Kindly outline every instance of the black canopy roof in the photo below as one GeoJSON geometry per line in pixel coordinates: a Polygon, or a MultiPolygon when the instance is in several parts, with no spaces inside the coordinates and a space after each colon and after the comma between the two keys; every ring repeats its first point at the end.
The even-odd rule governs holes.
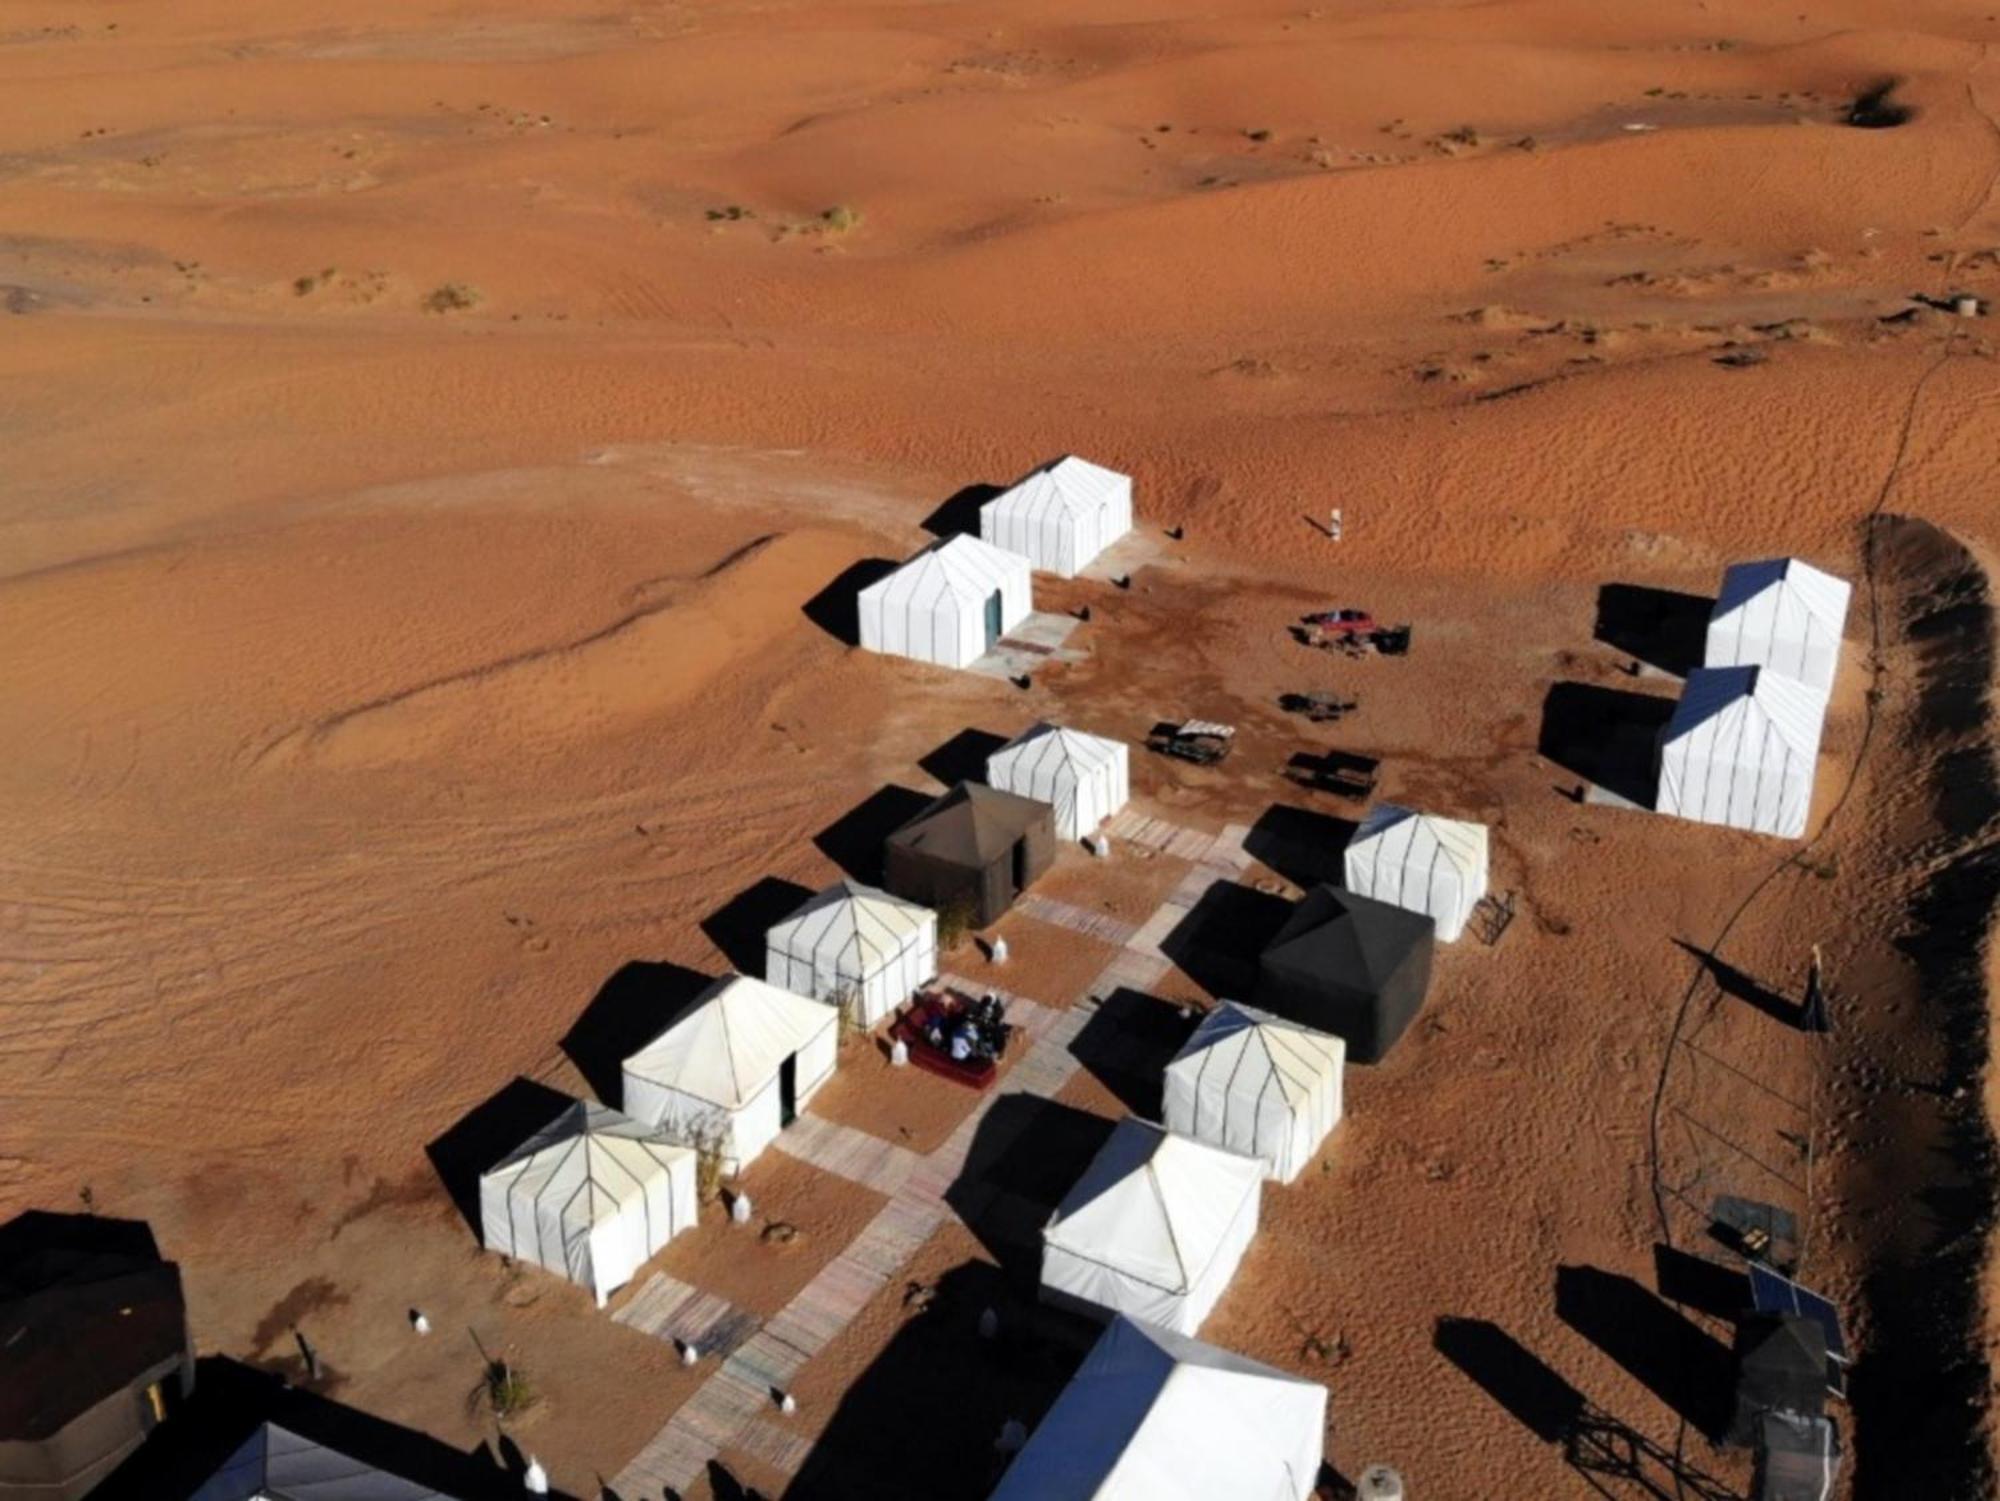
{"type": "Polygon", "coordinates": [[[932,858],[971,869],[982,869],[1009,855],[1014,845],[1036,826],[1050,822],[1050,805],[976,783],[961,783],[948,791],[888,838],[890,844],[922,852],[932,858]]]}

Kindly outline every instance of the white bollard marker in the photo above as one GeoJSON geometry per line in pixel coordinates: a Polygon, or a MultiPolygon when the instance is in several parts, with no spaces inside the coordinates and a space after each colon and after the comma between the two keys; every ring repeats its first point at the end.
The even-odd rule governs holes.
{"type": "Polygon", "coordinates": [[[524,1491],[533,1495],[549,1495],[549,1479],[546,1471],[532,1455],[523,1476],[524,1491]]]}
{"type": "Polygon", "coordinates": [[[681,1363],[683,1367],[692,1367],[698,1363],[701,1353],[698,1345],[691,1342],[684,1342],[681,1347],[681,1363]]]}
{"type": "Polygon", "coordinates": [[[900,1038],[896,1038],[892,1043],[890,1054],[890,1064],[895,1067],[903,1067],[909,1064],[909,1051],[907,1042],[900,1038]]]}
{"type": "Polygon", "coordinates": [[[420,1311],[413,1311],[411,1323],[414,1330],[419,1336],[428,1335],[431,1331],[431,1326],[427,1317],[420,1311]]]}
{"type": "Polygon", "coordinates": [[[978,1323],[978,1331],[981,1339],[992,1340],[997,1336],[999,1324],[997,1311],[990,1306],[982,1310],[978,1323]]]}
{"type": "Polygon", "coordinates": [[[781,1412],[786,1415],[794,1415],[797,1411],[797,1404],[795,1398],[788,1392],[782,1395],[778,1404],[781,1412]]]}
{"type": "Polygon", "coordinates": [[[752,1210],[751,1200],[747,1194],[739,1194],[731,1201],[730,1214],[733,1224],[746,1224],[750,1221],[752,1210]]]}
{"type": "Polygon", "coordinates": [[[996,937],[992,942],[990,953],[991,962],[996,965],[1002,965],[1007,962],[1009,954],[1008,944],[1004,937],[996,937]]]}

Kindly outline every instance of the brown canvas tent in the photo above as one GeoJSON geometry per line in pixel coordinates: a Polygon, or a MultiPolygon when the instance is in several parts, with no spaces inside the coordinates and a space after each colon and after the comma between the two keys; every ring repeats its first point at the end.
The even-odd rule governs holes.
{"type": "Polygon", "coordinates": [[[30,1212],[0,1230],[0,1501],[79,1501],[134,1451],[173,1403],[191,1392],[194,1370],[178,1267],[161,1260],[144,1225],[79,1216],[30,1212]]]}
{"type": "Polygon", "coordinates": [[[982,928],[997,920],[1053,861],[1056,845],[1052,805],[977,784],[959,783],[888,838],[885,851],[885,884],[891,893],[944,913],[956,903],[968,907],[971,926],[982,928]]]}

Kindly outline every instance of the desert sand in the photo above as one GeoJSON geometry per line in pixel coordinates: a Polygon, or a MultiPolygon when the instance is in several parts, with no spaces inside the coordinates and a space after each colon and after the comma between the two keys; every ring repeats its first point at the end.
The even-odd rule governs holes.
{"type": "MultiPolygon", "coordinates": [[[[1284,783],[1290,753],[1329,744],[1382,757],[1382,794],[1485,820],[1522,915],[1501,945],[1445,951],[1426,1015],[1387,1064],[1349,1074],[1347,1119],[1309,1176],[1266,1197],[1265,1229],[1206,1337],[1328,1383],[1334,1470],[1390,1460],[1422,1497],[1674,1495],[1674,1480],[1741,1490],[1748,1466],[1699,1431],[1727,1327],[1664,1281],[1716,1191],[1783,1202],[1810,1228],[1803,1275],[1840,1299],[1862,1356],[1844,1420],[1853,1495],[1987,1493],[1992,1177],[1985,1066],[1996,811],[1989,728],[2000,386],[1987,319],[1952,317],[1949,299],[2000,295],[2000,21],[1944,0],[1419,3],[678,3],[26,5],[0,2],[0,828],[0,1211],[77,1205],[147,1220],[184,1270],[201,1351],[303,1378],[293,1331],[310,1334],[327,1393],[465,1450],[501,1437],[469,1401],[485,1348],[531,1370],[542,1399],[508,1434],[592,1498],[698,1388],[667,1345],[605,1319],[580,1291],[484,1255],[429,1150],[512,1080],[602,1091],[608,1040],[640,1033],[664,991],[738,964],[760,883],[833,879],[850,811],[886,787],[935,792],[941,747],[1051,716],[1128,739],[1178,713],[1235,720],[1243,744],[1214,772],[1134,756],[1140,806],[1205,833],[1288,809],[1309,856],[1356,810],[1284,783]],[[1808,848],[1568,800],[1596,716],[1676,689],[1602,630],[1606,585],[1708,594],[1727,560],[1802,555],[1857,582],[1808,848]],[[1043,607],[1094,606],[1077,662],[1008,683],[862,655],[836,628],[857,564],[909,554],[949,498],[1067,450],[1134,473],[1141,521],[1132,586],[1044,585],[1043,607]],[[1286,637],[1300,611],[1339,602],[1416,625],[1408,660],[1330,664],[1286,637]],[[1820,941],[1842,1021],[1821,1041],[1775,1018],[1820,941]],[[1332,732],[1285,719],[1278,693],[1351,688],[1363,710],[1332,732]],[[1635,1454],[1636,1479],[1579,1464],[1577,1417],[1635,1454]],[[1888,81],[1893,128],[1855,128],[1852,103],[1888,81]]],[[[725,1454],[745,1481],[794,1495],[984,1495],[997,1421],[1037,1416],[1080,1351],[968,1340],[978,1307],[1022,1295],[1019,1247],[986,1226],[949,1222],[801,1377],[797,1478],[725,1454]],[[907,1453],[907,1403],[963,1387],[907,1453]]],[[[658,1264],[767,1316],[875,1212],[879,1197],[773,1152],[744,1184],[787,1241],[707,1223],[658,1264]]],[[[1127,1108],[1203,982],[1174,972],[1119,1046],[1084,1060],[1045,1139],[1074,1147],[1127,1108]]],[[[929,1152],[971,1104],[853,1044],[827,1116],[929,1152]]],[[[1008,988],[1059,1009],[1105,964],[1096,941],[1012,915],[1008,988]]],[[[1185,871],[1121,845],[1108,868],[1066,854],[1047,890],[1136,924],[1185,871]]],[[[1269,899],[1315,874],[1289,844],[1245,875],[1269,899]]],[[[1019,1181],[1029,1201],[1083,1166],[1056,1153],[1019,1181]]]]}

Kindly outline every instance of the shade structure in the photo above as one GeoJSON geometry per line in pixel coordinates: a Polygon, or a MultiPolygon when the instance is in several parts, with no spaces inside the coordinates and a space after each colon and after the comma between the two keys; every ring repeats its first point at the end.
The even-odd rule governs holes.
{"type": "Polygon", "coordinates": [[[1784,837],[1801,838],[1808,823],[1826,701],[1803,685],[1766,667],[1697,668],[1660,739],[1657,810],[1690,819],[1784,837]]]}
{"type": "Polygon", "coordinates": [[[252,1434],[194,1494],[189,1501],[457,1501],[452,1495],[383,1470],[273,1423],[264,1423],[252,1434]]]}
{"type": "Polygon", "coordinates": [[[1056,842],[1052,805],[975,783],[960,783],[887,838],[884,852],[885,884],[891,893],[941,912],[955,908],[965,910],[973,927],[984,927],[997,920],[1053,861],[1056,842]]]}
{"type": "Polygon", "coordinates": [[[1434,918],[1438,940],[1456,941],[1488,886],[1489,830],[1482,824],[1439,817],[1392,804],[1374,806],[1350,839],[1344,855],[1344,877],[1347,890],[1434,918]]]}
{"type": "Polygon", "coordinates": [[[1083,569],[1107,546],[1133,529],[1131,477],[1073,456],[1064,456],[1041,466],[980,508],[980,530],[983,540],[1027,557],[1035,569],[1068,578],[1083,569]]]}
{"type": "Polygon", "coordinates": [[[1256,996],[1259,1006],[1287,1019],[1343,1039],[1350,1063],[1375,1063],[1383,1058],[1415,1017],[1429,988],[1433,942],[1434,919],[1354,893],[1319,885],[1303,897],[1260,956],[1256,996]]]}
{"type": "Polygon", "coordinates": [[[1325,1387],[1187,1336],[1120,1316],[1111,1322],[1008,1469],[992,1501],[1303,1501],[1312,1495],[1322,1462],[1329,1395],[1325,1387]]]}
{"type": "Polygon", "coordinates": [[[1040,722],[988,758],[987,781],[992,787],[1052,805],[1055,830],[1060,838],[1076,840],[1094,831],[1129,800],[1129,748],[1122,742],[1040,722]]]}
{"type": "Polygon", "coordinates": [[[1734,1348],[1736,1371],[1734,1414],[1729,1435],[1732,1442],[1748,1444],[1755,1440],[1760,1419],[1766,1413],[1781,1412],[1808,1419],[1822,1414],[1827,1386],[1827,1358],[1823,1330],[1814,1320],[1798,1315],[1751,1315],[1738,1321],[1734,1348]]]}
{"type": "Polygon", "coordinates": [[[1235,1002],[1225,1002],[1209,1013],[1164,1072],[1164,1123],[1170,1131],[1264,1162],[1267,1176],[1282,1182],[1295,1181],[1341,1116],[1345,1043],[1340,1039],[1235,1002]]]}
{"type": "Polygon", "coordinates": [[[481,1177],[480,1198],[484,1242],[488,1250],[542,1266],[591,1291],[599,1306],[675,1235],[697,1223],[697,1154],[635,1120],[601,1105],[577,1101],[481,1177]]]}
{"type": "Polygon", "coordinates": [[[1849,583],[1793,557],[1738,563],[1726,569],[1706,633],[1704,666],[1762,666],[1781,673],[1826,696],[1835,680],[1852,589],[1849,583]]]}
{"type": "Polygon", "coordinates": [[[838,1015],[831,1007],[754,979],[733,975],[710,986],[676,1022],[623,1063],[623,1100],[627,1115],[660,1128],[671,1139],[692,1144],[716,1143],[725,1173],[738,1173],[759,1155],[831,1075],[837,1063],[838,1015]]]}
{"type": "Polygon", "coordinates": [[[1127,1117],[1116,1128],[1044,1229],[1041,1289],[1045,1299],[1102,1314],[1125,1314],[1185,1334],[1194,1334],[1227,1287],[1256,1230],[1265,1164],[1127,1117]]]}
{"type": "Polygon", "coordinates": [[[844,881],[819,892],[789,917],[767,931],[765,979],[794,993],[838,1006],[851,1001],[859,1024],[869,1027],[892,1012],[937,973],[936,915],[931,909],[859,883],[844,881]]]}
{"type": "Polygon", "coordinates": [[[859,644],[866,649],[955,668],[971,666],[1032,610],[1031,570],[1027,558],[969,536],[956,536],[936,544],[858,594],[859,644]]]}

